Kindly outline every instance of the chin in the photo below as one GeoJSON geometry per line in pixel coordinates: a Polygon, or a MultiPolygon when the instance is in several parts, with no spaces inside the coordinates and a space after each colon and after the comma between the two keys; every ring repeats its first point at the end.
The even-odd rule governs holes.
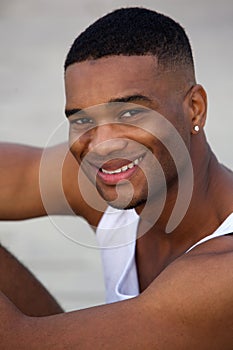
{"type": "Polygon", "coordinates": [[[124,202],[119,200],[113,201],[107,201],[108,205],[116,209],[122,210],[126,210],[135,209],[145,205],[147,201],[147,199],[133,199],[129,204],[128,202],[124,203],[124,202]]]}
{"type": "Polygon", "coordinates": [[[137,191],[131,191],[133,187],[123,186],[119,186],[118,188],[114,187],[110,190],[110,188],[105,189],[105,188],[96,184],[97,191],[98,191],[100,195],[111,207],[122,210],[127,210],[136,208],[146,204],[147,200],[148,200],[147,195],[147,188],[145,185],[139,192],[139,187],[137,191]]]}

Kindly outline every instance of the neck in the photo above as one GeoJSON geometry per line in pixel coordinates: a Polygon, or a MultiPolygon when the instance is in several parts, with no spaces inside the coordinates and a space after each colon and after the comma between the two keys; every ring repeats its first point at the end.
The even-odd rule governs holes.
{"type": "MultiPolygon", "coordinates": [[[[203,132],[192,141],[190,155],[192,160],[193,170],[193,188],[191,200],[183,217],[179,224],[167,235],[166,228],[177,198],[178,185],[174,185],[169,188],[165,205],[162,213],[154,224],[151,219],[158,208],[156,199],[147,206],[146,215],[140,207],[142,215],[138,231],[138,238],[136,244],[136,254],[137,268],[139,279],[140,291],[144,290],[151,282],[167,265],[186,252],[190,247],[203,238],[214,232],[217,228],[233,210],[233,191],[229,190],[233,188],[233,177],[231,172],[219,164],[206,141],[203,132]]],[[[185,172],[181,180],[185,180],[185,172]]]]}
{"type": "Polygon", "coordinates": [[[184,170],[179,180],[179,187],[177,181],[170,186],[167,192],[167,197],[161,215],[160,215],[162,199],[157,197],[150,201],[150,203],[138,210],[141,217],[141,230],[139,233],[140,237],[146,232],[150,230],[165,241],[172,245],[177,245],[174,243],[179,242],[180,249],[186,249],[200,239],[214,231],[225,217],[226,213],[217,206],[218,201],[213,200],[216,196],[216,184],[221,180],[222,167],[217,160],[206,141],[204,133],[200,133],[199,135],[195,135],[190,148],[190,155],[192,160],[193,172],[193,183],[190,184],[190,178],[187,174],[187,169],[184,170]],[[173,218],[173,222],[171,223],[171,214],[173,214],[176,205],[177,211],[173,218]],[[179,196],[179,191],[182,186],[182,196],[179,196]],[[171,230],[167,229],[170,220],[171,230]],[[190,188],[191,184],[194,187],[190,188]],[[181,240],[184,243],[181,245],[181,240]]]}

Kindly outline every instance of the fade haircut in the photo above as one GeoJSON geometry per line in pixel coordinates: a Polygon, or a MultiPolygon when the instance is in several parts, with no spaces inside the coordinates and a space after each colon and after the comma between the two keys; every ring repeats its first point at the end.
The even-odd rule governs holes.
{"type": "Polygon", "coordinates": [[[189,68],[194,76],[194,66],[192,52],[188,38],[182,26],[170,18],[154,11],[139,7],[126,8],[118,9],[104,16],[96,21],[77,37],[68,53],[64,66],[66,70],[69,65],[88,60],[94,60],[109,56],[118,55],[124,55],[128,56],[137,55],[156,55],[159,65],[166,69],[170,69],[175,70],[180,67],[189,68]]]}

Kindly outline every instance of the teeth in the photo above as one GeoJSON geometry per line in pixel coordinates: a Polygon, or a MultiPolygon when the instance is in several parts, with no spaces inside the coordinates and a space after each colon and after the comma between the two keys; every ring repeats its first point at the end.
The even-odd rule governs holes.
{"type": "Polygon", "coordinates": [[[142,157],[135,159],[135,160],[127,165],[124,166],[120,168],[113,171],[107,171],[106,169],[102,168],[101,169],[102,172],[106,174],[116,174],[127,171],[128,169],[132,169],[134,166],[139,164],[143,158],[144,157],[142,157]]]}
{"type": "Polygon", "coordinates": [[[134,167],[134,163],[130,163],[130,165],[129,163],[127,167],[130,169],[134,167]]]}
{"type": "Polygon", "coordinates": [[[118,169],[112,172],[113,173],[120,173],[121,171],[121,169],[118,169]]]}

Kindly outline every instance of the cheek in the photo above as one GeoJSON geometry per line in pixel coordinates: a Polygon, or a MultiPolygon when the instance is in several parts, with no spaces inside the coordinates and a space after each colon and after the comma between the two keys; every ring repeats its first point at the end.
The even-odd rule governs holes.
{"type": "Polygon", "coordinates": [[[173,143],[174,145],[183,143],[182,142],[182,140],[189,149],[190,139],[190,125],[189,118],[185,112],[185,111],[181,102],[173,111],[173,116],[171,121],[170,121],[172,125],[174,130],[173,131],[171,127],[171,135],[169,135],[170,139],[174,140],[171,144],[173,143]]]}
{"type": "Polygon", "coordinates": [[[78,161],[85,155],[88,149],[88,146],[90,141],[90,137],[88,132],[82,134],[78,133],[74,130],[71,128],[70,127],[69,134],[69,147],[71,152],[75,157],[78,161]]]}
{"type": "Polygon", "coordinates": [[[69,147],[71,152],[80,165],[81,161],[82,147],[82,146],[79,141],[73,142],[70,141],[69,143],[69,147]]]}

